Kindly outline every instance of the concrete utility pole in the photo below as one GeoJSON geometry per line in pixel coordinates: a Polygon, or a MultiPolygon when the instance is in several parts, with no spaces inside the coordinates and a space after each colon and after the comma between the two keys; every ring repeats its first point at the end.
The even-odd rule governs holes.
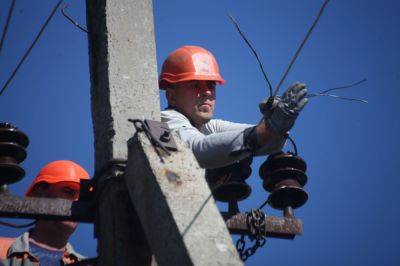
{"type": "Polygon", "coordinates": [[[202,171],[190,150],[178,142],[178,150],[161,162],[155,150],[143,132],[135,133],[134,127],[127,118],[160,120],[159,93],[158,91],[152,5],[152,0],[122,0],[118,1],[106,0],[87,0],[87,20],[89,35],[89,46],[91,81],[92,110],[95,144],[95,166],[98,183],[97,191],[98,207],[96,230],[99,240],[99,265],[150,265],[153,252],[159,265],[242,265],[226,227],[211,196],[202,171]],[[127,142],[132,136],[129,152],[129,159],[127,153],[127,142]],[[128,157],[127,171],[125,173],[125,162],[128,157]],[[144,238],[141,227],[145,234],[144,238]]]}

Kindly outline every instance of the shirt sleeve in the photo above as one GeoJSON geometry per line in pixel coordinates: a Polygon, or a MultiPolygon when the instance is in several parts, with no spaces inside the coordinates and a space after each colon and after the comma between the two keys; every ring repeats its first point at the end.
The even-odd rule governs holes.
{"type": "MultiPolygon", "coordinates": [[[[250,128],[255,126],[255,125],[243,123],[236,123],[224,120],[218,119],[213,119],[204,126],[203,131],[205,135],[229,131],[239,130],[243,131],[250,128]]],[[[281,151],[285,143],[285,138],[277,136],[273,139],[266,145],[257,148],[253,150],[253,155],[259,156],[269,154],[276,152],[281,151]]],[[[246,146],[244,142],[241,146],[246,146]]],[[[243,137],[245,138],[245,134],[243,137]]]]}
{"type": "Polygon", "coordinates": [[[201,167],[209,169],[226,166],[235,162],[243,159],[252,154],[249,151],[243,150],[243,140],[244,138],[242,129],[215,133],[208,135],[203,134],[195,128],[184,127],[177,130],[177,132],[181,139],[187,143],[191,148],[201,167]]]}
{"type": "MultiPolygon", "coordinates": [[[[255,153],[245,145],[245,138],[244,133],[246,129],[255,126],[248,124],[244,124],[234,123],[222,120],[212,120],[208,123],[205,126],[201,132],[190,124],[189,120],[183,115],[176,111],[171,110],[169,111],[163,111],[161,117],[163,122],[166,122],[171,130],[176,133],[183,141],[187,143],[192,150],[200,166],[204,168],[211,169],[225,166],[243,159],[255,153]]],[[[269,148],[263,147],[260,149],[255,152],[261,155],[261,153],[270,152],[269,148]]]]}
{"type": "Polygon", "coordinates": [[[254,126],[254,125],[242,123],[236,123],[224,120],[218,119],[213,119],[209,121],[211,122],[206,123],[203,130],[204,134],[207,135],[214,133],[215,133],[238,130],[244,130],[247,128],[254,126]]]}

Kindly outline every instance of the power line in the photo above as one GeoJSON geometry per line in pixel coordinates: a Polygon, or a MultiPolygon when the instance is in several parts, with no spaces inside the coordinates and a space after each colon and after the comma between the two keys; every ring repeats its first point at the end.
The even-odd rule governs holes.
{"type": "Polygon", "coordinates": [[[53,9],[43,25],[39,32],[30,46],[27,50],[10,76],[2,88],[0,92],[0,96],[1,96],[17,72],[20,67],[28,56],[36,43],[39,39],[47,26],[51,20],[63,0],[59,0],[53,9]]]}
{"type": "Polygon", "coordinates": [[[1,52],[5,38],[7,34],[9,23],[11,19],[13,12],[16,0],[12,0],[11,5],[9,9],[6,22],[4,26],[2,36],[0,42],[0,55],[1,53],[1,52]]]}
{"type": "Polygon", "coordinates": [[[68,6],[68,4],[65,4],[61,10],[62,15],[69,21],[74,25],[81,30],[86,33],[88,33],[88,31],[77,22],[71,17],[66,13],[66,10],[68,6]]]}
{"type": "Polygon", "coordinates": [[[240,28],[238,23],[232,15],[228,14],[228,16],[234,24],[239,33],[248,46],[251,50],[255,56],[259,64],[259,66],[268,85],[270,93],[270,96],[272,96],[272,86],[264,70],[263,64],[262,63],[256,51],[253,47],[250,42],[244,34],[240,28]]]}
{"type": "Polygon", "coordinates": [[[283,75],[273,94],[273,98],[274,97],[276,96],[278,92],[280,87],[286,78],[290,70],[297,58],[300,53],[306,42],[310,36],[313,30],[317,24],[320,18],[321,17],[326,6],[330,0],[325,0],[318,13],[316,18],[311,26],[308,31],[305,37],[295,53],[283,75]]]}

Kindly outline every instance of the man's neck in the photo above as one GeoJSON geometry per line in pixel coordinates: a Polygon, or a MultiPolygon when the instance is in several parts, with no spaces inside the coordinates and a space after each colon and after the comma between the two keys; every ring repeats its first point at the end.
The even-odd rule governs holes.
{"type": "Polygon", "coordinates": [[[43,225],[38,222],[38,223],[31,231],[29,237],[32,242],[39,246],[47,249],[56,251],[57,250],[64,250],[70,236],[70,235],[60,231],[54,232],[51,230],[49,230],[50,228],[43,225]]]}
{"type": "Polygon", "coordinates": [[[200,131],[201,131],[204,125],[204,124],[199,125],[194,122],[190,117],[183,112],[177,108],[176,107],[168,106],[166,109],[174,110],[180,113],[186,117],[188,119],[192,126],[196,128],[200,131]]]}

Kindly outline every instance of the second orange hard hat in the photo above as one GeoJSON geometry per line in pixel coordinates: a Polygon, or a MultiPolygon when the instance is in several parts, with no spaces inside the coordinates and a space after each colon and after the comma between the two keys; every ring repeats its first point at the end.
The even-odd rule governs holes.
{"type": "Polygon", "coordinates": [[[38,174],[30,186],[25,194],[27,196],[31,195],[36,185],[42,182],[52,184],[60,182],[67,182],[80,183],[80,179],[90,179],[89,175],[86,170],[79,165],[71,161],[67,160],[58,160],[60,161],[55,161],[48,164],[43,167],[38,174]]]}
{"type": "Polygon", "coordinates": [[[224,84],[225,80],[221,77],[216,59],[214,57],[208,50],[198,46],[182,46],[170,54],[163,64],[161,73],[159,79],[159,85],[160,89],[165,89],[170,84],[186,81],[195,80],[209,80],[214,81],[220,84],[224,84]]]}

